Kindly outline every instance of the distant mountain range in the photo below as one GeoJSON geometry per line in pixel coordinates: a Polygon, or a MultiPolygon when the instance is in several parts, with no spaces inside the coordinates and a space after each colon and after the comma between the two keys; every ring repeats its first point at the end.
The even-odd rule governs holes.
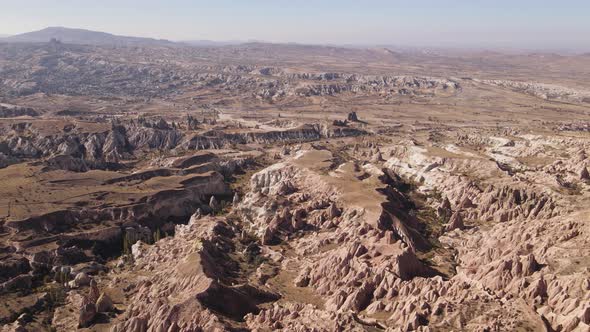
{"type": "Polygon", "coordinates": [[[177,43],[162,39],[145,38],[139,37],[120,36],[107,33],[81,29],[76,29],[61,27],[49,27],[44,29],[12,36],[0,38],[0,42],[14,42],[33,43],[48,42],[53,39],[57,40],[63,43],[89,45],[106,45],[139,46],[143,45],[150,46],[172,46],[177,43]]]}
{"type": "Polygon", "coordinates": [[[187,41],[182,41],[182,43],[193,46],[206,47],[216,47],[221,46],[238,45],[247,43],[248,42],[240,41],[223,41],[201,40],[185,40],[187,41]]]}
{"type": "MultiPolygon", "coordinates": [[[[343,50],[378,50],[393,56],[418,54],[423,55],[452,56],[468,54],[479,54],[483,56],[489,56],[510,54],[515,55],[519,54],[538,53],[544,56],[551,52],[547,50],[535,52],[524,49],[497,48],[492,51],[484,48],[472,47],[458,48],[405,46],[397,45],[345,44],[311,44],[289,43],[276,43],[253,40],[230,40],[226,41],[198,40],[170,41],[171,40],[141,37],[123,36],[102,32],[83,29],[60,27],[49,27],[44,29],[11,36],[0,34],[0,42],[19,43],[46,43],[54,39],[67,44],[121,46],[190,46],[211,48],[229,46],[237,46],[249,48],[265,47],[295,49],[316,49],[325,51],[329,49],[336,49],[344,56],[348,51],[343,50]]],[[[557,54],[564,55],[576,55],[586,57],[590,56],[590,53],[579,54],[579,52],[562,50],[557,54]]]]}

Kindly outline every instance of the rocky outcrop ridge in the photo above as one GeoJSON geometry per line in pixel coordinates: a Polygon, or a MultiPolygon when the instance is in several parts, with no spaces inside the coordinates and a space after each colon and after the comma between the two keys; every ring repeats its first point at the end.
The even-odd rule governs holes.
{"type": "Polygon", "coordinates": [[[508,88],[544,99],[555,100],[567,102],[586,103],[590,102],[590,91],[580,90],[552,84],[533,82],[524,82],[504,80],[481,80],[482,83],[508,88]]]}
{"type": "Polygon", "coordinates": [[[350,137],[366,135],[369,133],[361,129],[345,127],[332,127],[321,124],[308,124],[291,129],[263,132],[235,133],[209,132],[202,134],[197,134],[183,142],[180,147],[183,149],[218,149],[230,146],[236,144],[249,144],[254,143],[269,144],[283,142],[291,142],[312,141],[324,138],[345,137],[350,137]]]}
{"type": "Polygon", "coordinates": [[[180,150],[222,149],[239,144],[249,144],[254,143],[271,144],[281,142],[294,142],[318,140],[324,138],[369,135],[367,131],[358,128],[329,126],[325,124],[310,124],[284,130],[243,132],[237,133],[218,131],[210,131],[188,136],[182,131],[165,122],[149,123],[145,121],[138,123],[133,121],[123,124],[113,123],[109,131],[97,133],[87,133],[44,136],[30,130],[22,132],[11,131],[0,143],[0,153],[4,154],[7,166],[10,159],[49,158],[46,162],[48,169],[61,169],[75,171],[84,171],[88,169],[121,168],[120,162],[130,159],[142,152],[153,150],[180,150]]]}
{"type": "MultiPolygon", "coordinates": [[[[572,251],[571,248],[585,248],[588,241],[583,235],[588,229],[586,221],[577,221],[580,216],[574,215],[569,217],[538,220],[514,221],[495,226],[486,233],[479,232],[455,233],[443,237],[442,241],[457,249],[462,277],[471,283],[481,285],[488,293],[512,303],[523,301],[533,308],[535,314],[548,323],[552,329],[566,328],[571,331],[588,329],[588,321],[585,315],[587,310],[583,298],[590,296],[590,289],[585,286],[587,277],[582,270],[571,266],[573,260],[586,253],[572,251]],[[574,268],[570,273],[563,273],[564,269],[574,268]]],[[[575,249],[584,251],[587,249],[575,249]]]]}
{"type": "Polygon", "coordinates": [[[23,107],[15,105],[5,104],[0,104],[0,118],[7,118],[25,116],[29,116],[34,117],[39,115],[39,113],[33,109],[28,107],[23,107]]]}
{"type": "Polygon", "coordinates": [[[371,76],[335,73],[313,74],[289,74],[288,79],[301,79],[309,81],[298,85],[291,84],[287,81],[267,81],[256,89],[254,93],[257,98],[275,100],[290,96],[308,97],[313,96],[333,96],[346,93],[374,95],[433,95],[439,92],[454,93],[460,90],[460,84],[452,80],[423,77],[395,76],[371,76]]]}
{"type": "MultiPolygon", "coordinates": [[[[14,246],[14,251],[6,254],[16,263],[6,268],[6,285],[0,286],[2,289],[11,290],[30,287],[31,281],[30,270],[39,280],[45,275],[53,275],[55,267],[70,266],[82,263],[88,264],[118,255],[124,250],[123,241],[124,236],[132,244],[139,239],[152,240],[155,229],[165,229],[170,221],[181,220],[189,217],[198,207],[208,211],[208,201],[211,196],[229,197],[231,192],[222,175],[216,172],[196,175],[188,181],[183,189],[158,192],[135,203],[118,206],[74,209],[53,212],[20,220],[9,220],[3,225],[8,233],[6,240],[14,246]],[[42,250],[50,244],[58,248],[54,250],[42,250]],[[132,235],[141,231],[144,235],[132,235]],[[23,234],[29,235],[23,239],[23,234]]],[[[90,267],[89,271],[98,272],[104,268],[90,267]]]]}
{"type": "Polygon", "coordinates": [[[581,215],[556,218],[518,218],[491,224],[485,230],[463,224],[463,217],[482,203],[467,197],[456,203],[453,194],[440,205],[439,214],[448,216],[447,227],[438,239],[443,246],[452,252],[453,273],[437,272],[440,257],[436,256],[427,263],[417,257],[429,251],[421,251],[418,238],[412,233],[422,231],[406,213],[413,203],[397,190],[397,179],[367,165],[360,167],[343,165],[327,174],[305,161],[318,153],[301,150],[252,176],[249,191],[235,200],[233,211],[227,216],[204,216],[200,211],[192,216],[188,224],[176,226],[175,237],[164,238],[151,247],[139,242],[133,245],[133,263],[110,274],[108,283],[117,284],[126,276],[144,272],[131,282],[133,289],[124,314],[112,319],[112,331],[172,330],[176,331],[207,330],[228,330],[239,328],[270,330],[283,329],[305,330],[311,323],[318,331],[383,329],[408,331],[436,329],[445,330],[511,330],[519,328],[534,329],[544,325],[552,329],[583,330],[588,328],[586,301],[590,291],[583,265],[573,263],[586,257],[588,227],[581,215]],[[351,181],[379,184],[383,201],[357,207],[346,195],[351,181]],[[350,171],[356,180],[346,177],[350,171]]]}
{"type": "Polygon", "coordinates": [[[117,221],[133,220],[140,222],[154,217],[163,220],[173,217],[181,217],[190,215],[193,211],[201,205],[206,205],[210,196],[214,195],[227,196],[231,193],[222,175],[216,172],[211,172],[203,174],[196,175],[186,181],[186,188],[175,190],[161,191],[140,200],[136,203],[132,203],[120,206],[99,208],[91,210],[87,209],[60,211],[54,212],[41,216],[33,217],[22,220],[14,220],[6,222],[5,226],[16,231],[34,230],[38,232],[58,234],[79,223],[110,220],[117,221]]]}
{"type": "MultiPolygon", "coordinates": [[[[435,272],[421,262],[410,247],[396,238],[395,225],[370,219],[370,215],[358,209],[347,207],[339,207],[339,189],[328,184],[321,177],[306,169],[280,163],[264,170],[252,177],[251,187],[252,191],[245,196],[238,207],[244,219],[252,221],[252,230],[258,234],[264,243],[271,244],[275,241],[286,241],[300,257],[278,258],[285,273],[294,273],[293,286],[310,289],[322,299],[322,309],[304,309],[312,315],[324,315],[333,320],[343,316],[333,316],[337,312],[351,312],[358,313],[376,307],[380,310],[395,297],[389,293],[393,284],[421,277],[434,276],[435,272]],[[301,237],[295,234],[309,234],[301,237]]],[[[278,324],[283,324],[283,319],[293,324],[289,317],[292,304],[281,304],[248,319],[251,323],[278,324]],[[269,320],[271,312],[279,315],[269,320]]],[[[312,317],[299,317],[302,322],[312,317]]],[[[336,324],[332,320],[326,324],[336,324]]],[[[371,325],[366,322],[359,325],[371,325]]]]}
{"type": "Polygon", "coordinates": [[[248,313],[259,313],[258,304],[278,299],[277,295],[263,291],[248,285],[231,285],[231,276],[237,268],[236,263],[227,256],[233,251],[231,243],[232,229],[220,219],[194,215],[186,226],[177,226],[175,238],[164,239],[156,244],[155,248],[144,249],[135,256],[134,269],[142,269],[156,271],[151,277],[137,284],[135,292],[125,313],[110,331],[160,330],[165,331],[225,330],[229,327],[222,316],[228,316],[238,320],[248,313]]]}
{"type": "Polygon", "coordinates": [[[471,179],[463,175],[466,171],[473,176],[491,177],[501,169],[493,162],[473,158],[463,159],[459,156],[452,158],[431,157],[426,155],[426,149],[418,147],[410,147],[400,154],[396,152],[400,157],[392,157],[385,163],[385,167],[405,177],[420,184],[420,188],[426,192],[444,192],[454,206],[464,210],[463,217],[468,220],[496,221],[501,222],[516,219],[525,219],[548,218],[565,213],[566,209],[562,204],[559,196],[542,189],[535,185],[526,183],[520,179],[515,179],[509,174],[505,175],[506,180],[500,184],[487,183],[483,181],[471,179]]]}

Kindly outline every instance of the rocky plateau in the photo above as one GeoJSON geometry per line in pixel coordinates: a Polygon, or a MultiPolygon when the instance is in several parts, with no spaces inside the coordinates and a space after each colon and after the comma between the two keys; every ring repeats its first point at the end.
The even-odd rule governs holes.
{"type": "Polygon", "coordinates": [[[116,36],[97,33],[95,42],[18,42],[14,39],[0,40],[0,331],[190,332],[195,331],[521,331],[590,332],[590,158],[589,57],[485,54],[438,54],[391,50],[255,43],[199,47],[149,39],[126,39],[126,43],[108,44],[116,36]]]}

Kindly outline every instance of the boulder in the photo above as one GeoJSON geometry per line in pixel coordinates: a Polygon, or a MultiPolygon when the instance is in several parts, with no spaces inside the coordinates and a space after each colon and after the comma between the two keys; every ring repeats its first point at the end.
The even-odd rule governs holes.
{"type": "Polygon", "coordinates": [[[465,197],[461,202],[459,206],[460,210],[461,209],[475,208],[476,206],[471,200],[469,197],[465,197]]]}
{"type": "Polygon", "coordinates": [[[374,154],[373,155],[371,159],[371,162],[380,162],[384,161],[384,160],[380,151],[378,151],[374,154]]]}
{"type": "Polygon", "coordinates": [[[95,280],[93,279],[91,279],[90,284],[90,289],[89,294],[87,299],[89,302],[96,303],[96,302],[98,299],[100,294],[99,291],[98,286],[95,280]]]}
{"type": "Polygon", "coordinates": [[[90,284],[91,278],[84,272],[80,272],[75,276],[74,280],[73,280],[76,286],[79,287],[86,286],[90,284]]]}
{"type": "Polygon", "coordinates": [[[146,245],[144,242],[140,241],[137,242],[131,246],[131,252],[134,259],[136,260],[142,256],[145,250],[146,245]]]}
{"type": "Polygon", "coordinates": [[[290,155],[290,149],[286,146],[284,146],[281,151],[281,155],[285,156],[290,155]]]}
{"type": "Polygon", "coordinates": [[[448,198],[446,196],[437,209],[437,214],[439,218],[443,219],[443,221],[446,221],[451,217],[452,213],[451,204],[448,198]]]}
{"type": "Polygon", "coordinates": [[[580,171],[579,174],[579,178],[582,180],[590,180],[590,174],[585,166],[583,166],[580,171]]]}
{"type": "Polygon", "coordinates": [[[209,203],[209,206],[212,210],[214,212],[218,211],[220,208],[220,206],[218,202],[215,197],[216,196],[211,196],[209,203]]]}
{"type": "Polygon", "coordinates": [[[292,229],[296,231],[301,229],[306,226],[305,215],[305,210],[301,209],[297,209],[294,213],[292,217],[291,224],[292,229]]]}
{"type": "Polygon", "coordinates": [[[83,303],[80,312],[79,316],[78,323],[79,328],[82,328],[87,327],[91,325],[95,318],[97,313],[96,306],[94,303],[85,301],[83,301],[87,303],[83,303]]]}
{"type": "Polygon", "coordinates": [[[583,309],[580,319],[581,318],[582,323],[590,325],[590,305],[583,309]]]}
{"type": "Polygon", "coordinates": [[[113,303],[111,299],[107,294],[103,292],[99,297],[96,303],[96,311],[101,313],[113,311],[114,308],[113,303]]]}
{"type": "Polygon", "coordinates": [[[445,227],[445,231],[447,232],[451,231],[455,229],[463,229],[465,228],[462,217],[460,213],[461,212],[455,212],[451,217],[449,221],[445,227]]]}
{"type": "Polygon", "coordinates": [[[270,245],[274,244],[275,240],[275,231],[270,227],[268,227],[264,230],[263,235],[261,241],[262,244],[265,245],[270,245]]]}
{"type": "Polygon", "coordinates": [[[337,208],[335,203],[332,203],[329,208],[329,218],[332,219],[340,216],[341,213],[339,209],[337,208]]]}

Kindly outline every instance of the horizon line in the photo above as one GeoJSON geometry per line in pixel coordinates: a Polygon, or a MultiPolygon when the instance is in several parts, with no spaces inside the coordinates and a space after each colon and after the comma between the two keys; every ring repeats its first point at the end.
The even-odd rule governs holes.
{"type": "Polygon", "coordinates": [[[282,41],[258,39],[259,38],[236,39],[202,39],[196,38],[186,39],[164,38],[149,36],[122,34],[87,28],[59,26],[48,26],[40,29],[13,34],[0,33],[0,39],[10,38],[26,34],[33,33],[49,29],[81,30],[89,32],[109,34],[115,37],[138,38],[142,38],[175,43],[187,44],[201,42],[206,42],[214,44],[225,44],[219,46],[225,46],[249,44],[255,43],[283,45],[319,46],[328,47],[355,48],[393,48],[411,50],[423,50],[428,49],[442,51],[488,51],[537,52],[548,53],[563,52],[568,53],[573,55],[577,54],[582,55],[590,53],[590,47],[554,46],[547,47],[527,46],[520,47],[507,44],[502,45],[498,43],[483,44],[452,42],[444,42],[439,44],[431,43],[418,43],[414,44],[408,43],[384,42],[376,43],[350,42],[341,43],[329,42],[282,41]]]}

